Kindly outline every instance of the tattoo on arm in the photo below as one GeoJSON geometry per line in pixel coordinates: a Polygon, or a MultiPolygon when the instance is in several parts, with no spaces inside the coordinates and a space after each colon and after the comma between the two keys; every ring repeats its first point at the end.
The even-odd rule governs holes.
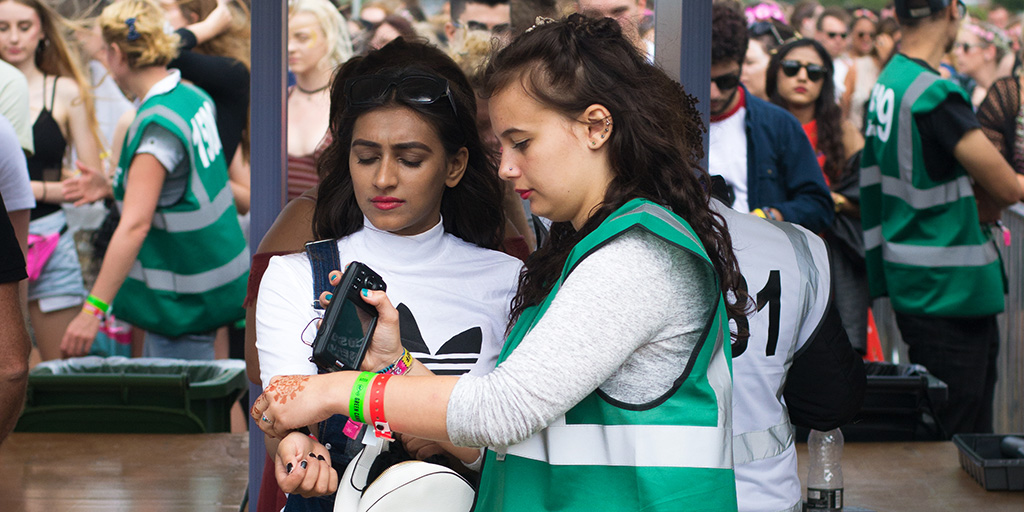
{"type": "Polygon", "coordinates": [[[305,389],[304,384],[309,380],[310,376],[288,376],[275,380],[266,390],[266,394],[273,399],[274,402],[278,402],[283,405],[290,399],[294,400],[299,392],[305,389]]]}

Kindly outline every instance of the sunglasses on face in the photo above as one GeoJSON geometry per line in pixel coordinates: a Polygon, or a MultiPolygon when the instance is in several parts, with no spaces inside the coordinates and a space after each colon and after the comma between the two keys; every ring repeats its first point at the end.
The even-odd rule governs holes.
{"type": "Polygon", "coordinates": [[[873,38],[877,35],[873,32],[858,32],[853,35],[857,38],[873,38]]]}
{"type": "Polygon", "coordinates": [[[848,33],[846,32],[825,32],[825,33],[829,39],[833,39],[837,38],[844,39],[847,37],[848,33]]]}
{"type": "Polygon", "coordinates": [[[346,96],[349,106],[356,106],[379,105],[387,99],[389,91],[394,88],[396,99],[409,103],[424,105],[432,104],[443,97],[447,97],[451,106],[453,113],[457,118],[457,109],[447,80],[438,77],[426,75],[415,75],[397,79],[389,76],[372,75],[349,79],[346,84],[346,96]]]}
{"type": "Polygon", "coordinates": [[[959,42],[954,44],[954,50],[959,48],[962,52],[966,53],[972,48],[980,47],[980,45],[963,42],[959,42]]]}
{"type": "Polygon", "coordinates": [[[737,87],[740,82],[740,73],[738,72],[720,75],[716,77],[712,77],[711,80],[717,87],[721,91],[731,90],[737,87]]]}
{"type": "Polygon", "coordinates": [[[456,21],[451,22],[457,28],[463,28],[467,30],[479,30],[488,31],[494,34],[504,34],[510,32],[512,26],[508,23],[503,23],[495,25],[492,27],[488,27],[484,22],[474,21],[471,20],[464,23],[456,21]]]}
{"type": "Polygon", "coordinates": [[[787,77],[795,77],[799,72],[801,68],[806,69],[806,75],[809,80],[815,82],[822,80],[827,75],[827,69],[823,66],[815,64],[807,64],[792,60],[783,60],[781,63],[781,69],[787,77]]]}

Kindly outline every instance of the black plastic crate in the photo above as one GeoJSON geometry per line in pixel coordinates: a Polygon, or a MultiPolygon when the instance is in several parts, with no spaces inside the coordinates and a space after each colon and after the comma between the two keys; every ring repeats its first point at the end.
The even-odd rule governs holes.
{"type": "MultiPolygon", "coordinates": [[[[1024,490],[1024,459],[1007,458],[1001,453],[1000,444],[1006,434],[955,434],[952,439],[959,451],[959,459],[961,467],[976,481],[987,490],[1000,490],[1019,491],[1024,490]]],[[[1020,437],[1024,434],[1012,434],[1020,437]]]]}

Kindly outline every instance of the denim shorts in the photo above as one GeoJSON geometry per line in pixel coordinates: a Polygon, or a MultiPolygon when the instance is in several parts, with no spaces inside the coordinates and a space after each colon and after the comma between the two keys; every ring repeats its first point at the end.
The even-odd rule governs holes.
{"type": "MultiPolygon", "coordinates": [[[[44,313],[77,306],[83,303],[86,293],[80,264],[71,231],[66,231],[60,236],[57,246],[42,268],[39,279],[28,283],[28,301],[38,300],[40,308],[44,313]]],[[[66,217],[64,211],[58,211],[44,217],[31,221],[29,227],[29,233],[43,235],[59,232],[66,225],[66,217]]]]}
{"type": "Polygon", "coordinates": [[[172,338],[148,331],[146,331],[143,352],[143,357],[151,357],[196,360],[215,360],[214,341],[217,331],[212,331],[205,333],[187,334],[176,338],[172,338]]]}

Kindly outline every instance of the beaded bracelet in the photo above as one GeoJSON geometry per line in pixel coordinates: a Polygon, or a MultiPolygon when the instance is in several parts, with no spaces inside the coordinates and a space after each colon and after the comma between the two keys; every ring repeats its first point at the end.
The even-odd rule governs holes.
{"type": "Polygon", "coordinates": [[[376,372],[378,374],[382,374],[403,375],[409,371],[412,365],[413,359],[410,352],[406,349],[404,349],[403,355],[394,363],[376,372]]]}
{"type": "Polygon", "coordinates": [[[363,408],[370,386],[370,382],[376,374],[372,372],[361,372],[354,383],[350,396],[349,417],[354,421],[360,423],[365,423],[363,408]]]}
{"type": "Polygon", "coordinates": [[[370,417],[371,423],[374,427],[374,432],[377,437],[392,440],[392,432],[384,414],[384,394],[386,383],[394,375],[386,373],[375,375],[371,388],[369,401],[370,405],[370,417]]]}

